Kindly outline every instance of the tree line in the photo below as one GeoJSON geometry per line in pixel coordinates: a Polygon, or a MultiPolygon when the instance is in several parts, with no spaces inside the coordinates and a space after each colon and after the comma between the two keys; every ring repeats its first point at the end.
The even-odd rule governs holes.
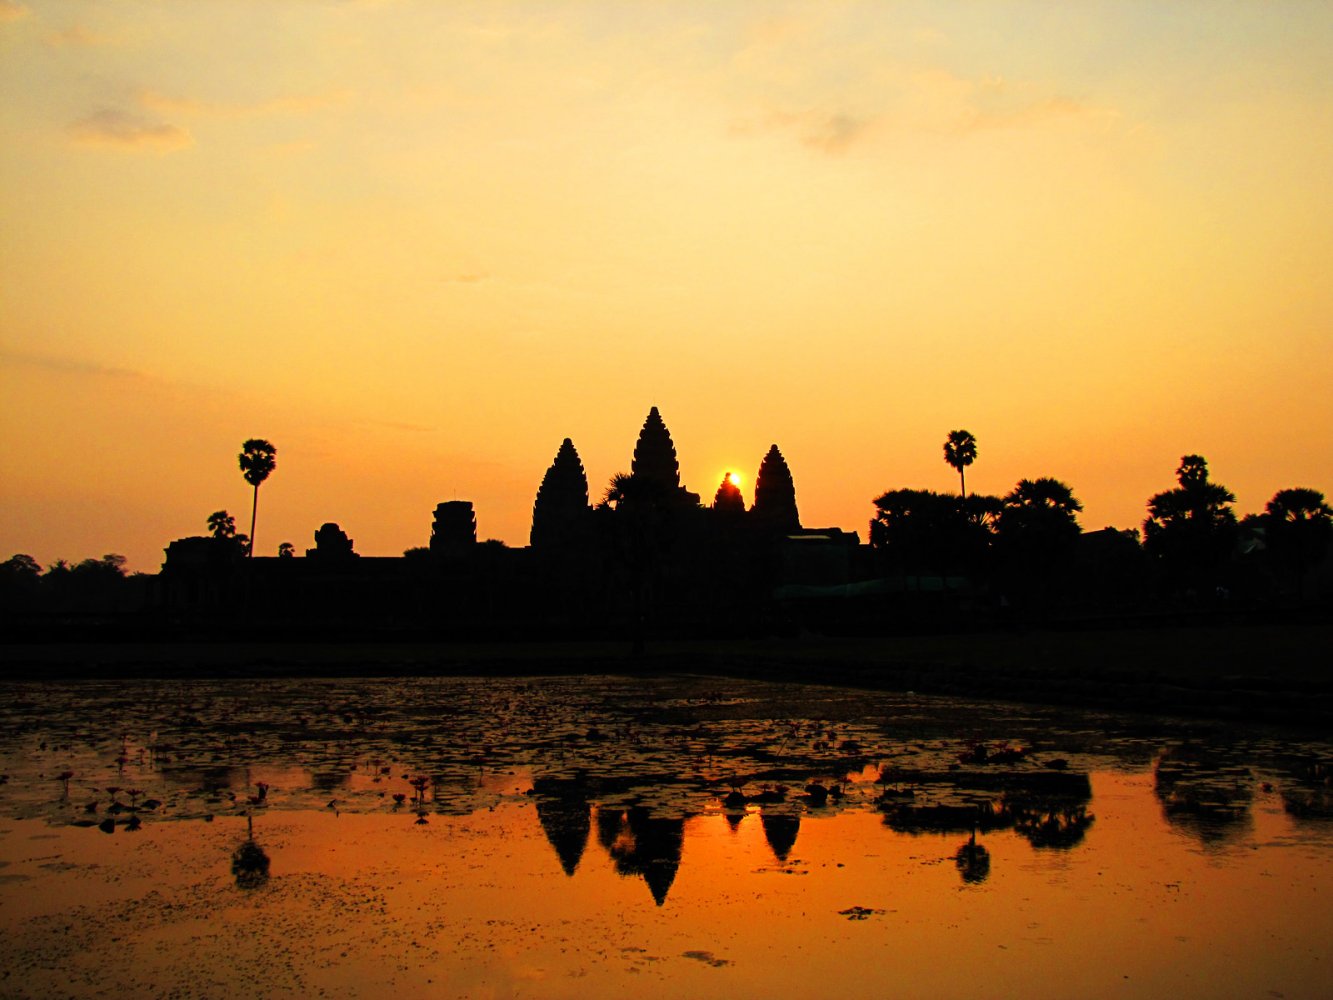
{"type": "MultiPolygon", "coordinates": [[[[881,572],[963,578],[992,585],[1006,595],[1030,600],[1047,598],[1090,568],[1079,552],[1083,531],[1077,517],[1084,507],[1068,484],[1053,478],[1022,479],[1004,496],[967,494],[963,472],[978,458],[977,438],[966,430],[950,431],[944,445],[944,460],[960,474],[959,494],[942,494],[930,490],[894,489],[877,496],[869,536],[881,572]]],[[[1183,456],[1176,471],[1177,486],[1149,497],[1141,529],[1101,533],[1099,562],[1115,564],[1142,589],[1164,596],[1227,597],[1237,585],[1252,591],[1264,585],[1303,599],[1306,574],[1326,557],[1333,532],[1333,512],[1319,491],[1305,487],[1278,490],[1262,512],[1237,519],[1234,493],[1211,478],[1206,458],[1192,454],[1183,456]]]]}
{"type": "MultiPolygon", "coordinates": [[[[1237,517],[1233,492],[1212,479],[1207,459],[1193,453],[1180,458],[1175,486],[1149,497],[1141,528],[1085,533],[1077,518],[1084,507],[1069,485],[1052,477],[1021,479],[1004,495],[968,493],[965,475],[978,458],[978,439],[967,430],[953,430],[944,440],[943,460],[959,474],[958,494],[903,488],[888,490],[874,499],[868,539],[874,576],[933,581],[945,588],[984,589],[1014,603],[1041,604],[1060,600],[1072,589],[1095,583],[1103,596],[1207,600],[1236,596],[1306,600],[1310,572],[1326,559],[1333,536],[1333,511],[1320,491],[1306,487],[1279,489],[1260,512],[1237,517]]],[[[588,508],[587,482],[570,441],[566,440],[538,494],[532,537],[534,548],[562,536],[581,545],[587,536],[569,528],[589,515],[624,552],[627,564],[649,563],[664,512],[677,505],[701,508],[698,496],[679,487],[674,449],[654,407],[647,423],[633,473],[615,476],[595,510],[588,508]]],[[[44,569],[30,555],[17,554],[0,564],[0,599],[7,610],[41,607],[112,611],[127,579],[124,556],[112,553],[71,564],[61,559],[44,569]]],[[[760,467],[754,512],[745,512],[739,490],[725,477],[710,507],[718,521],[707,545],[724,544],[728,527],[743,514],[771,524],[775,536],[799,526],[791,475],[775,444],[760,467]]],[[[263,438],[245,440],[238,459],[242,476],[253,489],[251,534],[237,533],[235,520],[225,509],[210,513],[205,523],[220,566],[253,558],[258,490],[275,469],[277,449],[263,438]]],[[[290,542],[278,546],[280,558],[296,555],[290,542]]]]}

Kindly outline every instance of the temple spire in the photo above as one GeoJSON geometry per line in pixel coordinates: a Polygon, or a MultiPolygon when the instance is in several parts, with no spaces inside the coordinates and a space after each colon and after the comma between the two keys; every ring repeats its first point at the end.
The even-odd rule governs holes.
{"type": "Polygon", "coordinates": [[[632,469],[634,475],[654,482],[668,490],[676,490],[680,485],[679,469],[676,451],[669,432],[656,406],[652,406],[644,423],[634,450],[632,469]]]}
{"type": "Polygon", "coordinates": [[[776,532],[799,531],[800,523],[795,497],[794,485],[790,469],[775,443],[763,459],[756,478],[752,515],[763,528],[776,532]]]}
{"type": "Polygon", "coordinates": [[[581,527],[589,509],[587,480],[585,471],[571,438],[565,438],[562,443],[538,490],[534,504],[530,542],[533,547],[544,547],[572,540],[581,527]]]}
{"type": "Polygon", "coordinates": [[[728,514],[742,514],[745,510],[744,500],[740,490],[733,480],[731,473],[727,473],[723,478],[716,493],[712,506],[714,511],[722,512],[728,514]]]}

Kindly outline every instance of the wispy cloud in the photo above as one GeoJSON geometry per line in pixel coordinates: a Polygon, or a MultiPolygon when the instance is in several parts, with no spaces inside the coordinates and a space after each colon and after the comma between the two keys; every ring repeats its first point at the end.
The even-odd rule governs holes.
{"type": "Polygon", "coordinates": [[[53,48],[82,48],[95,47],[109,44],[114,40],[109,36],[96,33],[76,24],[63,29],[50,32],[44,39],[46,44],[53,48]]]}
{"type": "Polygon", "coordinates": [[[276,115],[298,115],[312,113],[350,103],[354,95],[351,90],[341,89],[317,94],[282,95],[250,103],[206,101],[172,96],[149,90],[140,93],[140,103],[148,110],[174,116],[200,116],[224,118],[245,118],[276,115]]]}
{"type": "Polygon", "coordinates": [[[1053,97],[1002,109],[977,109],[961,122],[961,131],[1007,128],[1028,128],[1061,121],[1080,122],[1109,126],[1119,120],[1120,114],[1109,109],[1089,106],[1072,99],[1061,97],[1053,97]]]}
{"type": "Polygon", "coordinates": [[[29,11],[27,7],[12,0],[0,0],[0,22],[12,21],[20,19],[27,15],[29,11]]]}
{"type": "Polygon", "coordinates": [[[1076,100],[1029,81],[1012,81],[997,77],[974,80],[937,70],[918,74],[911,79],[903,123],[930,130],[963,134],[1002,129],[1034,129],[1060,125],[1077,125],[1108,128],[1120,121],[1121,115],[1113,109],[1076,100]]]}
{"type": "Polygon", "coordinates": [[[865,132],[870,123],[868,119],[841,112],[824,113],[812,112],[797,116],[786,116],[788,121],[784,123],[796,129],[800,141],[809,148],[828,154],[835,154],[843,152],[856,142],[865,132]]]}
{"type": "Polygon", "coordinates": [[[74,140],[80,144],[134,150],[169,152],[189,146],[194,142],[188,130],[169,123],[151,120],[139,115],[111,108],[100,108],[84,118],[71,124],[69,131],[74,140]]]}
{"type": "Polygon", "coordinates": [[[34,369],[54,374],[130,380],[145,380],[151,377],[141,371],[111,366],[84,360],[17,350],[0,346],[0,364],[7,366],[34,369]]]}
{"type": "Polygon", "coordinates": [[[473,284],[482,282],[488,280],[490,276],[488,272],[467,272],[446,276],[441,279],[442,283],[449,284],[453,283],[462,284],[473,284]]]}
{"type": "Polygon", "coordinates": [[[839,111],[805,111],[801,112],[775,112],[757,120],[749,119],[733,122],[731,130],[734,135],[741,135],[776,131],[792,133],[801,144],[815,151],[830,155],[842,154],[866,135],[872,123],[872,119],[839,111]]]}
{"type": "Polygon", "coordinates": [[[1065,96],[1048,84],[997,77],[967,78],[939,68],[897,73],[889,68],[854,102],[831,101],[797,110],[781,106],[734,120],[730,132],[737,137],[784,133],[810,150],[832,156],[895,133],[928,133],[964,136],[989,131],[1070,128],[1110,130],[1123,123],[1118,110],[1065,96]]]}

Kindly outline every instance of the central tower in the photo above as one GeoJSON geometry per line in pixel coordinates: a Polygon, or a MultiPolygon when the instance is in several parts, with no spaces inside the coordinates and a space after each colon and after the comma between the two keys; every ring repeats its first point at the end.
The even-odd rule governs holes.
{"type": "Polygon", "coordinates": [[[635,447],[632,462],[632,471],[634,475],[653,482],[670,491],[675,491],[680,485],[680,478],[677,454],[669,432],[656,406],[652,406],[644,423],[635,447]]]}

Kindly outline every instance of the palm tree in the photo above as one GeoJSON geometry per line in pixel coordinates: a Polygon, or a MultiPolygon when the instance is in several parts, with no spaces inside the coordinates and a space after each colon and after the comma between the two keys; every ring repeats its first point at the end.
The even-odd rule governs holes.
{"type": "Polygon", "coordinates": [[[1276,558],[1288,564],[1293,569],[1297,599],[1304,597],[1304,578],[1307,570],[1322,560],[1333,537],[1333,512],[1321,492],[1307,488],[1280,489],[1267,504],[1262,519],[1265,529],[1265,541],[1276,558]]]}
{"type": "Polygon", "coordinates": [[[1058,548],[1079,534],[1081,530],[1075,516],[1084,508],[1068,485],[1054,478],[1042,477],[1035,480],[1022,479],[1004,499],[997,521],[997,530],[1001,540],[1008,544],[1016,542],[1023,547],[1035,546],[1040,549],[1058,548]]]}
{"type": "Polygon", "coordinates": [[[1061,523],[1073,520],[1075,514],[1083,510],[1082,504],[1073,494],[1071,488],[1061,481],[1048,477],[1044,477],[1034,480],[1022,479],[1004,499],[1005,504],[1012,508],[1019,508],[1029,511],[1039,511],[1050,520],[1061,523]]]}
{"type": "Polygon", "coordinates": [[[253,557],[258,488],[274,470],[276,465],[276,447],[265,439],[248,439],[243,444],[243,449],[239,456],[239,466],[245,480],[253,486],[254,490],[252,506],[252,522],[248,555],[253,557]]]}
{"type": "Polygon", "coordinates": [[[1178,586],[1200,589],[1211,584],[1232,550],[1236,533],[1236,517],[1231,506],[1237,498],[1228,489],[1210,479],[1207,461],[1200,455],[1184,455],[1176,472],[1179,487],[1153,495],[1147,505],[1148,516],[1143,525],[1145,550],[1156,559],[1160,559],[1178,586]]]}
{"type": "Polygon", "coordinates": [[[226,510],[219,510],[210,514],[207,520],[207,526],[210,533],[214,538],[219,540],[232,538],[235,534],[235,524],[234,519],[226,510]]]}
{"type": "Polygon", "coordinates": [[[964,469],[975,461],[977,454],[977,440],[971,433],[965,430],[954,430],[949,433],[943,448],[946,463],[958,471],[960,478],[960,491],[963,497],[966,497],[964,469]]]}
{"type": "Polygon", "coordinates": [[[1023,479],[1004,497],[996,522],[996,544],[1002,573],[1017,590],[1042,604],[1050,594],[1059,592],[1062,574],[1069,569],[1075,543],[1081,531],[1076,515],[1084,508],[1068,485],[1054,478],[1043,477],[1033,480],[1023,479]]]}

